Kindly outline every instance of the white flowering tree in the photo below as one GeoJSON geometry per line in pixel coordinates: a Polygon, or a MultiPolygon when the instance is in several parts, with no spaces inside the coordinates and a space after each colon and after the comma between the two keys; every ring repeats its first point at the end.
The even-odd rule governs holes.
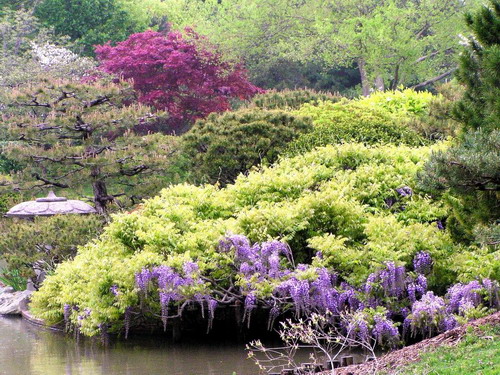
{"type": "Polygon", "coordinates": [[[32,52],[33,57],[43,71],[48,72],[57,77],[76,78],[80,78],[91,72],[96,65],[92,59],[86,57],[82,57],[76,54],[67,48],[47,42],[40,44],[36,42],[31,42],[32,52]]]}
{"type": "Polygon", "coordinates": [[[52,30],[41,25],[39,21],[28,10],[20,10],[16,11],[5,11],[0,18],[0,87],[11,88],[23,83],[36,81],[42,75],[49,75],[55,78],[79,78],[94,67],[92,59],[80,57],[68,49],[68,39],[64,37],[57,37],[52,30]]]}

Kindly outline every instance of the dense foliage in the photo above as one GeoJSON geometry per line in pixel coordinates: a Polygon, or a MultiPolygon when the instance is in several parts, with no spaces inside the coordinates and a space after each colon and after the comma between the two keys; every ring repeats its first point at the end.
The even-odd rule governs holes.
{"type": "Polygon", "coordinates": [[[149,31],[132,35],[126,40],[113,47],[108,44],[96,47],[96,53],[104,71],[117,74],[126,79],[133,79],[134,88],[139,92],[139,101],[159,109],[168,111],[174,130],[178,131],[198,118],[203,117],[213,112],[220,112],[230,109],[230,98],[248,99],[260,90],[247,80],[246,73],[241,64],[231,64],[223,59],[222,55],[208,45],[207,40],[190,29],[186,29],[184,35],[179,32],[171,32],[166,35],[157,32],[149,31]]]}
{"type": "Polygon", "coordinates": [[[300,2],[289,0],[281,0],[270,2],[266,0],[208,0],[204,1],[178,0],[171,9],[171,18],[176,28],[195,24],[198,31],[208,36],[230,53],[245,58],[252,75],[256,77],[270,66],[278,66],[282,60],[324,66],[325,70],[333,67],[358,68],[363,94],[368,95],[372,90],[394,89],[401,85],[429,85],[450,75],[455,69],[458,50],[459,35],[465,32],[465,26],[461,20],[465,11],[481,2],[477,1],[448,0],[440,3],[419,1],[371,0],[361,2],[357,0],[311,0],[300,2]]]}
{"type": "Polygon", "coordinates": [[[368,98],[356,100],[335,102],[327,101],[316,104],[304,104],[295,114],[312,118],[314,125],[314,130],[301,136],[289,146],[288,151],[294,155],[310,150],[315,147],[338,143],[355,142],[362,142],[368,144],[386,143],[414,145],[426,144],[426,140],[416,130],[411,127],[411,121],[427,113],[429,104],[433,96],[428,93],[417,93],[411,90],[375,94],[368,98]]]}
{"type": "Polygon", "coordinates": [[[500,2],[496,0],[490,0],[487,6],[483,6],[475,12],[467,15],[466,22],[473,36],[466,40],[466,46],[460,58],[460,67],[457,73],[457,79],[466,86],[464,97],[457,105],[456,114],[466,129],[480,129],[491,131],[499,128],[500,114],[499,104],[500,98],[499,70],[500,64],[500,2]]]}
{"type": "Polygon", "coordinates": [[[316,105],[324,101],[335,102],[339,101],[342,97],[326,92],[318,92],[313,90],[304,89],[300,90],[286,90],[278,91],[272,90],[256,95],[248,106],[259,108],[265,110],[272,110],[276,109],[287,110],[298,110],[302,105],[307,103],[316,105]]]}
{"type": "Polygon", "coordinates": [[[499,53],[500,1],[494,0],[466,18],[466,23],[457,22],[478,0],[433,2],[382,0],[311,0],[299,2],[287,0],[67,0],[0,0],[0,214],[26,195],[53,187],[68,197],[88,198],[107,219],[110,210],[135,206],[131,212],[115,214],[103,230],[101,216],[38,218],[33,222],[0,220],[0,255],[10,265],[1,278],[21,289],[27,278],[44,271],[50,274],[32,300],[32,313],[50,323],[65,322],[68,329],[91,336],[111,331],[128,333],[130,327],[168,326],[171,319],[204,321],[210,328],[216,316],[234,316],[239,329],[265,316],[271,329],[276,320],[292,317],[290,327],[300,325],[300,317],[321,316],[333,331],[359,342],[367,340],[385,348],[431,336],[500,308],[500,212],[499,53]],[[457,78],[439,88],[436,96],[424,90],[455,73],[460,41],[463,46],[457,78]],[[288,89],[284,91],[263,91],[257,87],[288,89]],[[90,56],[96,43],[97,62],[90,56]],[[464,37],[467,24],[474,35],[464,37]],[[330,93],[340,89],[346,97],[330,93]]]}
{"type": "Polygon", "coordinates": [[[132,33],[142,31],[148,27],[148,24],[144,24],[132,14],[126,11],[123,6],[126,2],[118,0],[87,0],[83,1],[71,0],[43,0],[36,7],[35,14],[43,23],[54,28],[57,34],[68,36],[79,44],[86,55],[91,54],[93,45],[111,41],[115,42],[124,40],[132,33]]]}
{"type": "Polygon", "coordinates": [[[280,152],[284,150],[290,141],[296,138],[301,134],[311,130],[312,126],[308,119],[293,115],[284,111],[270,111],[255,109],[244,109],[236,112],[227,112],[220,115],[212,114],[206,119],[197,121],[193,128],[184,136],[182,142],[185,154],[190,156],[193,164],[190,168],[200,181],[207,180],[212,183],[217,182],[224,184],[233,182],[240,173],[245,173],[253,167],[259,164],[268,164],[276,161],[280,152]]]}

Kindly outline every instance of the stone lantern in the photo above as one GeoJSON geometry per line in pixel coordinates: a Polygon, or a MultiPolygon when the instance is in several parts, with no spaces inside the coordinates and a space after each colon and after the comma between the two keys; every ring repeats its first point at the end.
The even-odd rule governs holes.
{"type": "Polygon", "coordinates": [[[97,213],[95,209],[87,203],[77,200],[69,200],[63,197],[57,197],[52,190],[50,191],[47,197],[39,198],[34,201],[29,201],[21,203],[13,207],[6,213],[5,217],[16,217],[20,218],[31,219],[37,216],[51,216],[63,214],[93,214],[97,213]]]}

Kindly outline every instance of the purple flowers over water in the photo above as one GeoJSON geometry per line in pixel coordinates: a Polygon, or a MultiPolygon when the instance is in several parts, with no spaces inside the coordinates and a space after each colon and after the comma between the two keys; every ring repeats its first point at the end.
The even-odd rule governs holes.
{"type": "MultiPolygon", "coordinates": [[[[424,251],[418,252],[413,259],[411,272],[407,272],[404,266],[388,260],[379,270],[370,274],[364,284],[356,287],[343,282],[333,270],[305,264],[295,265],[291,251],[287,244],[279,241],[271,241],[252,244],[245,236],[231,235],[219,242],[218,250],[234,260],[231,266],[235,276],[230,280],[211,280],[195,261],[187,261],[176,267],[162,265],[143,269],[135,275],[136,286],[140,290],[142,302],[154,301],[161,311],[161,319],[165,327],[170,316],[180,316],[188,304],[199,306],[203,317],[207,316],[209,328],[213,320],[218,306],[239,303],[244,307],[243,318],[250,325],[250,317],[257,308],[268,308],[270,329],[279,315],[291,310],[299,317],[315,313],[331,313],[335,318],[331,324],[339,324],[357,337],[371,338],[383,346],[396,346],[406,334],[428,336],[453,328],[471,311],[479,307],[500,308],[499,283],[487,279],[451,286],[445,296],[438,296],[428,289],[428,276],[432,274],[433,262],[431,255],[424,251]],[[340,318],[348,317],[348,323],[341,323],[340,318]],[[220,285],[227,282],[228,287],[220,285]]],[[[133,312],[138,315],[137,309],[130,307],[125,310],[125,329],[127,335],[133,312]]],[[[403,196],[412,195],[411,189],[403,186],[398,193],[403,196]]],[[[70,319],[71,308],[64,305],[64,319],[70,319]]],[[[117,296],[120,292],[118,285],[111,285],[110,292],[117,296]]],[[[80,316],[88,316],[86,310],[80,316]]]]}
{"type": "Polygon", "coordinates": [[[256,243],[252,245],[246,236],[236,235],[231,235],[220,241],[219,246],[219,251],[228,252],[234,250],[235,265],[239,265],[239,269],[242,274],[246,276],[258,274],[262,280],[268,277],[278,277],[282,276],[284,268],[280,266],[282,257],[292,262],[292,256],[290,248],[285,243],[278,241],[271,241],[260,244],[256,243]]]}
{"type": "Polygon", "coordinates": [[[151,284],[156,283],[161,310],[161,317],[165,330],[167,325],[169,304],[172,302],[187,301],[197,302],[202,305],[202,312],[204,312],[204,303],[207,304],[209,312],[209,324],[211,324],[217,302],[208,295],[203,295],[198,292],[193,294],[188,290],[198,287],[203,289],[204,283],[200,276],[200,272],[198,264],[187,260],[182,267],[182,272],[178,272],[169,266],[163,265],[158,266],[151,269],[145,268],[135,275],[136,284],[143,294],[146,295],[151,284]]]}
{"type": "Polygon", "coordinates": [[[63,314],[65,323],[68,324],[72,309],[71,305],[67,304],[65,304],[63,310],[63,314]]]}
{"type": "Polygon", "coordinates": [[[135,275],[135,277],[136,285],[143,291],[145,291],[149,283],[154,276],[153,272],[146,268],[145,268],[135,275]]]}

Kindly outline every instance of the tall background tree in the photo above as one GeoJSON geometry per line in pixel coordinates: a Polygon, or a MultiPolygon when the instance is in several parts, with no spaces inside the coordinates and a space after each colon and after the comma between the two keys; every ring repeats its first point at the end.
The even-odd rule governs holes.
{"type": "Polygon", "coordinates": [[[151,27],[157,27],[166,23],[162,15],[168,7],[166,3],[160,0],[49,0],[42,0],[36,5],[35,14],[45,25],[53,27],[58,34],[68,36],[79,45],[85,55],[93,54],[93,45],[111,42],[124,41],[130,34],[143,31],[151,27]]]}
{"type": "Polygon", "coordinates": [[[493,0],[476,12],[467,15],[466,22],[472,34],[466,41],[466,47],[461,55],[460,66],[457,76],[459,80],[466,88],[464,96],[455,107],[455,115],[463,126],[463,135],[448,151],[435,154],[427,165],[421,179],[423,184],[433,191],[449,191],[448,199],[454,208],[455,215],[450,220],[456,234],[469,240],[476,238],[484,243],[496,246],[500,245],[500,1],[493,0]]]}
{"type": "Polygon", "coordinates": [[[225,47],[228,53],[244,56],[251,72],[256,71],[264,64],[282,59],[304,63],[321,62],[326,68],[348,68],[357,66],[365,95],[377,88],[431,84],[450,75],[454,71],[459,35],[465,28],[461,20],[464,12],[479,1],[447,0],[443,2],[430,1],[358,0],[323,1],[319,0],[304,1],[282,0],[277,1],[263,0],[223,1],[211,0],[203,1],[177,0],[170,13],[175,26],[194,25],[199,32],[208,36],[215,42],[225,47]]]}

